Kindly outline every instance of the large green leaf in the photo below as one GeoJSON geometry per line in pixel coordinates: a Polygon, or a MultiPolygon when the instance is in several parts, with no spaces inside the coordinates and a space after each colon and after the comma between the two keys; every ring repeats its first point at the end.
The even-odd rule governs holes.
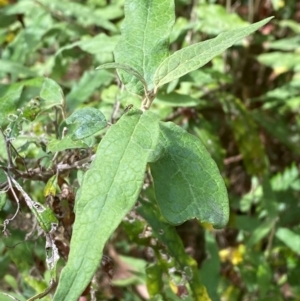
{"type": "Polygon", "coordinates": [[[204,222],[208,222],[217,227],[223,227],[227,224],[229,215],[228,200],[226,189],[224,182],[215,163],[201,141],[196,137],[190,134],[172,122],[160,123],[161,132],[159,146],[162,150],[159,159],[150,164],[154,183],[157,201],[163,216],[171,223],[176,225],[182,223],[188,219],[197,218],[204,222]]]}
{"type": "MultiPolygon", "coordinates": [[[[130,0],[126,0],[124,8],[125,10],[125,18],[122,27],[122,33],[121,38],[114,51],[115,59],[117,63],[129,65],[140,73],[145,79],[149,90],[154,89],[153,76],[158,65],[168,56],[169,42],[169,35],[174,22],[174,0],[154,0],[150,1],[130,0]]],[[[138,94],[142,94],[144,90],[142,85],[134,76],[130,75],[125,72],[120,70],[118,72],[123,83],[126,84],[128,90],[138,94]]]]}
{"type": "Polygon", "coordinates": [[[57,290],[53,301],[67,300],[76,301],[90,281],[97,268],[102,256],[103,247],[110,236],[134,204],[142,187],[145,169],[150,152],[156,147],[159,135],[159,125],[157,117],[151,112],[143,112],[132,109],[127,113],[114,125],[108,131],[99,145],[96,157],[91,167],[86,173],[78,196],[76,200],[76,219],[73,227],[73,231],[68,262],[62,272],[57,290]]]}
{"type": "Polygon", "coordinates": [[[158,87],[163,85],[192,71],[197,69],[204,65],[216,56],[220,54],[235,43],[245,37],[249,35],[271,20],[273,18],[271,17],[246,27],[228,31],[222,33],[215,38],[186,47],[176,52],[164,60],[158,67],[154,76],[155,85],[158,87]]]}

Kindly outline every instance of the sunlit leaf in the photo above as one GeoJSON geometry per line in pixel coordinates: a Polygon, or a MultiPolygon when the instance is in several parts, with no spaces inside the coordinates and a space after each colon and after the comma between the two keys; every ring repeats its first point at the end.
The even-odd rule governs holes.
{"type": "MultiPolygon", "coordinates": [[[[174,0],[159,0],[149,1],[131,0],[125,2],[124,11],[125,9],[125,18],[122,27],[122,33],[121,38],[114,51],[115,59],[117,63],[130,65],[134,69],[144,78],[147,84],[148,90],[154,89],[153,75],[156,69],[163,59],[167,58],[169,51],[169,45],[168,41],[170,32],[174,22],[174,0]]],[[[138,81],[135,76],[129,75],[123,71],[118,71],[121,81],[126,85],[128,90],[141,95],[144,91],[143,87],[138,81]]]]}
{"type": "Polygon", "coordinates": [[[114,125],[108,131],[99,145],[95,159],[91,167],[86,173],[76,201],[76,219],[74,224],[69,257],[66,267],[62,271],[58,287],[53,301],[67,300],[76,301],[93,276],[101,259],[104,245],[123,218],[133,206],[136,201],[143,184],[145,167],[150,153],[155,147],[158,141],[159,127],[157,117],[150,112],[143,112],[132,109],[127,113],[114,125]]]}
{"type": "Polygon", "coordinates": [[[222,33],[215,38],[189,46],[177,51],[162,62],[157,69],[154,76],[154,82],[157,87],[161,86],[169,82],[203,66],[213,58],[221,53],[238,41],[254,32],[272,19],[272,17],[253,24],[249,26],[228,31],[222,33]]]}

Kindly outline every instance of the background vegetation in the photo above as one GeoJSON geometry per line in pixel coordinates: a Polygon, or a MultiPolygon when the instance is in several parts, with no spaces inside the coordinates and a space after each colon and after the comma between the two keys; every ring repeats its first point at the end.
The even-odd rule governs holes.
{"type": "MultiPolygon", "coordinates": [[[[194,220],[185,223],[176,229],[182,240],[187,254],[197,261],[199,274],[212,300],[300,300],[300,229],[299,225],[300,205],[299,153],[300,133],[300,6],[297,0],[233,1],[208,1],[176,0],[176,22],[171,36],[172,52],[194,43],[216,36],[222,31],[240,27],[273,15],[274,19],[258,31],[215,58],[204,67],[168,84],[153,103],[153,109],[164,121],[171,120],[202,139],[218,166],[228,188],[231,211],[229,225],[224,229],[218,230],[194,220]]],[[[61,131],[59,124],[61,113],[57,106],[63,102],[66,117],[79,108],[92,107],[100,109],[113,124],[120,117],[129,104],[139,107],[141,101],[125,92],[119,94],[119,81],[114,71],[94,70],[101,64],[113,61],[112,52],[119,38],[120,26],[124,16],[123,0],[53,1],[2,1],[0,3],[0,124],[3,131],[14,123],[12,137],[16,138],[13,144],[20,156],[14,155],[20,179],[27,177],[24,188],[35,199],[43,201],[45,184],[52,174],[40,172],[52,166],[52,157],[48,154],[64,148],[52,139],[61,131]],[[30,108],[30,115],[16,124],[21,109],[30,108]]],[[[94,279],[91,293],[95,300],[142,300],[148,298],[147,286],[151,296],[164,292],[152,300],[179,300],[188,294],[189,270],[175,268],[171,257],[161,241],[153,239],[150,228],[134,209],[126,218],[107,244],[106,253],[115,265],[111,281],[111,265],[103,263],[94,279]]],[[[1,234],[0,249],[0,289],[24,300],[46,287],[50,276],[45,265],[44,239],[33,232],[25,242],[33,228],[33,217],[21,201],[21,211],[1,234]]],[[[60,152],[56,162],[69,165],[92,156],[100,135],[90,142],[91,147],[60,152]]],[[[16,205],[10,193],[1,193],[0,198],[0,216],[1,224],[16,212],[16,205]]],[[[76,191],[78,185],[75,170],[69,169],[63,177],[68,178],[69,189],[76,191]]],[[[7,163],[6,147],[1,140],[0,165],[7,163]]],[[[152,192],[145,183],[145,194],[150,198],[152,192]]],[[[0,173],[0,183],[5,181],[4,175],[0,173]]],[[[65,221],[70,227],[72,217],[65,221]]],[[[61,252],[65,249],[62,241],[61,252]]],[[[60,265],[65,265],[62,257],[60,265]]]]}

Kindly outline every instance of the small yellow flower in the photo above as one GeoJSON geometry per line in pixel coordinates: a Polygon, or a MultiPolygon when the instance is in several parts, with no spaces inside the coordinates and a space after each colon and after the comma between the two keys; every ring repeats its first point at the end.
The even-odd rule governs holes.
{"type": "Polygon", "coordinates": [[[223,249],[219,251],[219,255],[221,262],[229,261],[230,262],[234,265],[237,265],[243,261],[243,257],[245,253],[245,245],[241,244],[236,247],[232,248],[231,247],[229,248],[223,249]]]}

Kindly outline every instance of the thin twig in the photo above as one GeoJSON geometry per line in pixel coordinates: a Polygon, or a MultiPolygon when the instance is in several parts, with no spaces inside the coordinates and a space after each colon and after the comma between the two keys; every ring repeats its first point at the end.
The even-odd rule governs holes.
{"type": "Polygon", "coordinates": [[[264,254],[266,258],[269,257],[270,252],[272,247],[273,242],[276,230],[276,225],[279,219],[278,216],[275,220],[275,221],[271,229],[270,235],[268,236],[268,240],[266,249],[264,253],[264,254]]]}
{"type": "Polygon", "coordinates": [[[12,218],[6,219],[5,220],[3,224],[3,233],[6,233],[6,229],[8,224],[15,219],[15,218],[19,212],[20,208],[20,203],[18,198],[13,188],[10,176],[5,172],[7,179],[10,190],[11,190],[14,197],[16,201],[17,205],[17,209],[15,213],[12,218]]]}

